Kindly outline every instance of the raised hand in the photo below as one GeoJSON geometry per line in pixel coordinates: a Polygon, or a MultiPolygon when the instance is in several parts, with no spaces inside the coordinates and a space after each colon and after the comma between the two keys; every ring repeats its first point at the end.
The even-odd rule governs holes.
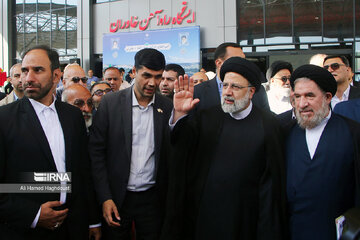
{"type": "Polygon", "coordinates": [[[178,80],[175,81],[174,87],[174,91],[175,91],[173,99],[174,111],[174,116],[173,121],[176,122],[181,116],[185,115],[191,110],[195,107],[195,105],[201,100],[197,99],[193,99],[194,85],[193,79],[191,78],[186,74],[185,73],[184,77],[180,76],[178,80]]]}

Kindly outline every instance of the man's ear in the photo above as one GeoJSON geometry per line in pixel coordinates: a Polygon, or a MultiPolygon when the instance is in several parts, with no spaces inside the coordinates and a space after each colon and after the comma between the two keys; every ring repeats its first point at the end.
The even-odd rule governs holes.
{"type": "Polygon", "coordinates": [[[326,103],[329,104],[330,104],[332,97],[333,97],[331,93],[330,92],[326,92],[325,95],[326,103]]]}
{"type": "Polygon", "coordinates": [[[215,60],[216,69],[219,69],[220,72],[220,69],[224,61],[221,59],[219,58],[215,60]]]}
{"type": "Polygon", "coordinates": [[[249,87],[250,94],[249,95],[249,99],[251,100],[252,99],[254,94],[256,90],[256,88],[254,87],[249,87]]]}
{"type": "Polygon", "coordinates": [[[135,79],[136,75],[136,68],[135,65],[132,69],[132,73],[134,76],[135,79]]]}
{"type": "MultiPolygon", "coordinates": [[[[57,85],[59,82],[62,76],[62,73],[60,69],[58,68],[59,69],[55,69],[53,72],[53,82],[57,85]]],[[[63,84],[65,85],[65,80],[63,80],[63,84]]]]}

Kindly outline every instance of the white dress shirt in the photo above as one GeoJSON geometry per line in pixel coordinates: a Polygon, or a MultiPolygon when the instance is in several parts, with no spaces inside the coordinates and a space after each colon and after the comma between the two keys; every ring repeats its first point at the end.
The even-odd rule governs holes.
{"type": "Polygon", "coordinates": [[[152,187],[155,183],[155,178],[154,174],[155,170],[155,143],[154,130],[153,107],[155,95],[146,107],[141,106],[138,102],[133,89],[132,92],[132,140],[131,163],[129,179],[127,187],[128,191],[144,191],[152,187]]]}
{"type": "Polygon", "coordinates": [[[331,111],[329,111],[329,113],[327,117],[323,119],[323,120],[319,125],[314,128],[310,129],[306,129],[305,133],[306,135],[306,139],[308,150],[312,160],[319,142],[321,136],[325,127],[326,127],[327,123],[331,116],[331,111]]]}
{"type": "Polygon", "coordinates": [[[347,89],[344,92],[341,99],[339,99],[335,94],[331,100],[331,105],[332,109],[334,109],[336,105],[337,104],[344,101],[348,101],[349,97],[350,89],[350,84],[347,89]]]}
{"type": "MultiPolygon", "coordinates": [[[[58,172],[66,172],[65,159],[65,142],[63,132],[58,116],[55,106],[55,96],[53,102],[49,107],[39,102],[32,99],[29,99],[33,107],[48,141],[53,158],[58,172]]],[[[41,208],[40,208],[31,226],[33,228],[35,228],[39,218],[40,214],[41,208]]],[[[59,201],[65,204],[66,200],[66,192],[61,192],[59,201]]],[[[65,182],[61,182],[61,184],[65,184],[65,182]]]]}

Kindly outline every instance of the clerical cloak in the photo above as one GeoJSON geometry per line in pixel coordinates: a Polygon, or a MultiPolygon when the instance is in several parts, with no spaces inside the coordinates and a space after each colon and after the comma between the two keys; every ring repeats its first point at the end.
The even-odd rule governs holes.
{"type": "Polygon", "coordinates": [[[190,116],[179,121],[172,132],[172,140],[175,155],[170,176],[167,212],[162,239],[235,240],[242,239],[286,239],[284,229],[286,229],[285,198],[285,177],[281,135],[277,121],[273,116],[260,110],[253,106],[249,115],[241,120],[236,120],[223,112],[220,106],[203,111],[194,116],[190,116]]]}
{"type": "Polygon", "coordinates": [[[313,158],[311,159],[306,141],[305,130],[300,128],[297,124],[292,128],[287,139],[286,149],[287,171],[287,193],[289,209],[289,221],[291,240],[324,239],[336,239],[336,234],[335,219],[341,215],[347,210],[358,205],[358,201],[359,187],[357,178],[359,177],[358,130],[357,124],[336,114],[332,113],[332,115],[323,131],[319,141],[313,158]]]}

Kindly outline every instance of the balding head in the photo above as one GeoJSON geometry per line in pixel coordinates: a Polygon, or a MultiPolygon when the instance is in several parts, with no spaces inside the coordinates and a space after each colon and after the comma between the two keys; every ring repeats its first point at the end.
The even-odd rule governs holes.
{"type": "Polygon", "coordinates": [[[322,67],[323,67],[324,59],[328,56],[325,54],[315,54],[317,55],[313,55],[310,59],[310,62],[308,63],[315,65],[322,67]]]}
{"type": "Polygon", "coordinates": [[[201,72],[198,72],[194,74],[193,75],[192,77],[194,81],[194,85],[196,85],[208,80],[208,78],[206,74],[200,71],[201,72]]]}
{"type": "Polygon", "coordinates": [[[72,105],[77,107],[82,111],[85,121],[87,127],[91,126],[92,120],[92,100],[90,91],[85,87],[79,84],[72,84],[66,88],[62,94],[62,101],[66,102],[72,105]]]}
{"type": "Polygon", "coordinates": [[[86,84],[87,80],[85,72],[81,66],[76,63],[72,63],[74,64],[70,64],[65,67],[63,77],[63,82],[64,88],[66,88],[75,83],[77,83],[85,87],[86,87],[86,84]]]}

